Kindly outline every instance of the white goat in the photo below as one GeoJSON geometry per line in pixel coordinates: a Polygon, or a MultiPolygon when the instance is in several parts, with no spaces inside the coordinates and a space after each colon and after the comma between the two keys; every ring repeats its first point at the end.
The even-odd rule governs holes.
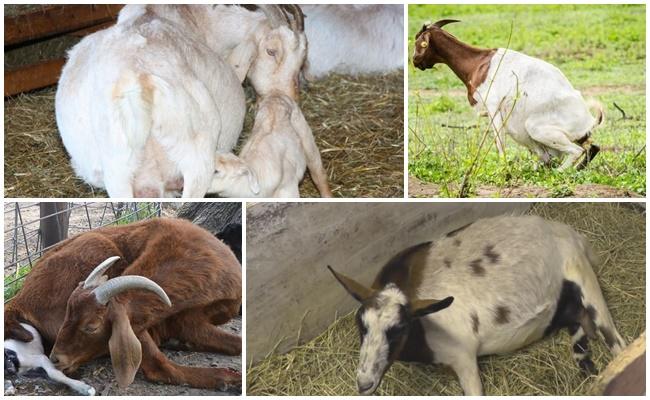
{"type": "Polygon", "coordinates": [[[255,121],[251,136],[244,146],[239,157],[229,153],[218,153],[215,158],[215,172],[209,192],[218,194],[223,197],[276,197],[295,198],[300,197],[298,186],[308,166],[312,178],[322,197],[332,197],[327,181],[326,173],[323,168],[319,151],[310,128],[296,102],[284,94],[272,94],[262,98],[259,102],[255,121]]]}
{"type": "MultiPolygon", "coordinates": [[[[255,64],[258,48],[268,42],[273,45],[288,27],[281,25],[282,11],[270,6],[260,6],[263,12],[248,10],[237,6],[213,5],[126,5],[122,11],[115,26],[88,36],[69,52],[69,59],[62,72],[56,96],[56,115],[60,132],[76,173],[88,183],[106,189],[110,197],[159,197],[172,194],[181,189],[183,197],[203,197],[210,185],[215,150],[232,150],[242,129],[245,110],[245,98],[241,83],[255,64]]],[[[297,76],[284,83],[291,91],[297,81],[297,76]]]]}
{"type": "Polygon", "coordinates": [[[481,395],[482,388],[477,361],[478,356],[513,352],[562,328],[567,328],[572,337],[574,357],[586,372],[592,373],[596,370],[589,357],[587,338],[595,338],[598,331],[613,354],[619,353],[625,345],[613,322],[592,267],[596,262],[596,256],[584,237],[568,226],[533,216],[516,217],[502,216],[477,221],[449,233],[444,237],[406,249],[395,256],[383,267],[370,289],[332,270],[338,280],[353,297],[362,303],[356,316],[361,338],[360,360],[357,373],[357,382],[360,394],[369,394],[375,391],[386,371],[394,360],[446,364],[454,370],[466,395],[481,395]],[[438,296],[451,296],[441,300],[433,300],[438,296]]]}
{"type": "Polygon", "coordinates": [[[403,68],[404,60],[404,17],[402,4],[354,4],[308,5],[301,5],[306,17],[305,30],[309,44],[308,61],[305,66],[305,77],[309,80],[321,78],[332,72],[352,75],[374,73],[385,73],[403,68]]]}
{"type": "Polygon", "coordinates": [[[94,396],[96,392],[94,388],[81,381],[72,379],[64,375],[61,371],[57,370],[47,356],[45,355],[41,337],[37,330],[29,324],[21,323],[22,327],[31,333],[33,337],[32,341],[28,342],[23,342],[18,340],[10,339],[4,341],[5,365],[5,378],[9,374],[25,375],[29,372],[32,373],[40,368],[45,371],[46,376],[56,382],[63,383],[79,394],[84,395],[94,396]]]}
{"type": "Polygon", "coordinates": [[[491,120],[499,153],[503,155],[503,140],[506,132],[517,142],[526,147],[538,156],[543,163],[548,164],[552,156],[567,155],[558,170],[564,170],[574,165],[584,153],[585,157],[577,167],[581,168],[587,165],[600,150],[598,146],[589,142],[592,130],[604,122],[603,106],[596,102],[586,102],[559,69],[546,62],[509,49],[483,49],[474,47],[462,42],[441,28],[445,25],[460,21],[445,19],[422,27],[416,36],[413,57],[413,65],[422,70],[431,68],[437,63],[446,63],[467,87],[469,103],[482,115],[487,115],[491,120]],[[590,108],[595,108],[598,114],[595,119],[590,112],[590,108]]]}

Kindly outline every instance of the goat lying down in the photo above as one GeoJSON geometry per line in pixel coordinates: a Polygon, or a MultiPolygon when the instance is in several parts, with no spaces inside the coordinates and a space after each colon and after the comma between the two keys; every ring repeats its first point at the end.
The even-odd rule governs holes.
{"type": "Polygon", "coordinates": [[[454,20],[442,20],[432,24],[423,26],[416,36],[413,58],[413,65],[422,70],[430,69],[437,63],[446,63],[467,87],[469,103],[481,114],[487,113],[496,137],[497,149],[503,155],[503,140],[506,132],[517,142],[536,154],[543,163],[548,165],[552,157],[566,156],[558,170],[562,171],[575,165],[579,169],[585,167],[601,149],[590,141],[590,137],[594,129],[604,122],[603,106],[594,100],[586,101],[558,68],[542,60],[508,49],[482,49],[469,46],[442,29],[444,25],[460,21],[454,20]],[[590,109],[596,109],[596,118],[592,115],[590,109]],[[581,163],[577,162],[584,155],[581,163]]]}
{"type": "Polygon", "coordinates": [[[572,336],[574,357],[585,372],[595,373],[595,367],[589,356],[588,340],[600,335],[613,354],[619,353],[625,345],[613,322],[592,267],[598,260],[585,238],[566,225],[533,216],[501,216],[476,221],[435,240],[406,249],[395,256],[380,270],[371,289],[329,268],[346,290],[362,304],[355,315],[361,338],[360,360],[357,372],[357,383],[360,394],[373,394],[393,360],[446,364],[454,370],[466,395],[481,395],[482,387],[477,361],[478,356],[513,352],[565,327],[572,336]]]}
{"type": "Polygon", "coordinates": [[[218,153],[215,158],[215,171],[209,192],[218,194],[223,197],[276,197],[295,198],[300,197],[298,186],[304,175],[307,166],[312,178],[322,197],[333,197],[327,182],[326,172],[323,167],[319,151],[310,128],[302,112],[296,102],[286,95],[276,93],[264,97],[260,100],[251,136],[244,146],[239,157],[231,153],[218,153]]]}
{"type": "Polygon", "coordinates": [[[49,379],[66,385],[79,394],[94,396],[96,392],[94,388],[81,381],[72,379],[68,377],[60,371],[56,369],[50,360],[44,353],[44,347],[40,336],[38,332],[33,326],[23,323],[19,324],[34,337],[30,342],[25,342],[13,339],[5,339],[4,343],[5,365],[4,371],[6,376],[14,374],[22,375],[31,374],[35,371],[42,370],[49,379]]]}

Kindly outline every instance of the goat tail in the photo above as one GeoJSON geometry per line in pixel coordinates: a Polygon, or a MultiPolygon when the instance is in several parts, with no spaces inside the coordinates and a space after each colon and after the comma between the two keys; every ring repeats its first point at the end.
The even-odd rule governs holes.
{"type": "Polygon", "coordinates": [[[592,98],[588,98],[586,102],[590,112],[595,113],[596,124],[592,128],[592,129],[600,126],[604,124],[605,120],[605,116],[604,107],[602,103],[592,98]]]}
{"type": "Polygon", "coordinates": [[[615,355],[621,352],[626,345],[624,340],[617,330],[603,295],[593,268],[600,264],[600,260],[587,240],[583,236],[579,236],[579,242],[580,254],[576,254],[575,271],[573,271],[571,279],[575,281],[581,288],[583,304],[591,321],[611,352],[615,355]]]}

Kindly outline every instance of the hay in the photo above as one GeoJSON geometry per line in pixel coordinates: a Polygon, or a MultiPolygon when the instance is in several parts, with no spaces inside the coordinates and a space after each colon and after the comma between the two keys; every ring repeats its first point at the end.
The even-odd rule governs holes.
{"type": "MultiPolygon", "coordinates": [[[[403,72],[357,78],[335,75],[309,85],[302,93],[301,106],[316,138],[334,195],[338,197],[403,197],[403,72]]],[[[107,197],[103,190],[94,189],[75,176],[57,130],[54,113],[54,87],[5,99],[5,193],[7,197],[107,197]]],[[[317,191],[307,174],[300,187],[301,197],[318,197],[317,191]]],[[[245,132],[249,132],[253,117],[253,109],[249,107],[245,132]]],[[[253,100],[252,91],[248,90],[249,106],[253,100]]],[[[240,146],[246,135],[240,139],[240,146]]]]}
{"type": "MultiPolygon", "coordinates": [[[[566,223],[588,237],[603,261],[595,270],[619,332],[629,343],[645,329],[645,215],[625,204],[605,203],[548,203],[535,205],[529,213],[566,223]]],[[[353,316],[349,314],[336,322],[317,338],[283,355],[272,355],[247,369],[247,395],[356,395],[356,364],[358,360],[358,338],[353,316]]],[[[564,331],[511,354],[482,357],[479,363],[485,394],[492,395],[573,395],[586,394],[594,378],[584,378],[573,359],[569,335],[564,331]]],[[[377,391],[378,395],[461,395],[462,391],[453,372],[441,366],[397,362],[389,370],[377,391]]],[[[590,341],[594,363],[602,370],[611,358],[602,341],[590,341]]]]}

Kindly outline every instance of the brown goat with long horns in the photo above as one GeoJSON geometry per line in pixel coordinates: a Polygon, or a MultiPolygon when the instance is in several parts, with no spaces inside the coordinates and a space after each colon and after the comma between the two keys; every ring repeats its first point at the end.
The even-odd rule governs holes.
{"type": "Polygon", "coordinates": [[[190,350],[222,353],[236,355],[241,353],[241,338],[223,331],[217,327],[237,315],[241,302],[241,266],[229,248],[205,230],[186,221],[175,219],[159,218],[122,226],[101,228],[68,239],[46,253],[26,279],[22,290],[5,307],[5,339],[31,340],[32,335],[21,326],[20,322],[29,323],[39,331],[47,345],[54,343],[50,358],[65,374],[72,372],[85,362],[106,354],[110,355],[118,384],[122,387],[129,386],[140,367],[148,380],[172,384],[183,384],[203,388],[216,388],[241,384],[241,375],[228,369],[181,366],[169,361],[158,347],[163,343],[174,338],[186,344],[190,350]]]}

